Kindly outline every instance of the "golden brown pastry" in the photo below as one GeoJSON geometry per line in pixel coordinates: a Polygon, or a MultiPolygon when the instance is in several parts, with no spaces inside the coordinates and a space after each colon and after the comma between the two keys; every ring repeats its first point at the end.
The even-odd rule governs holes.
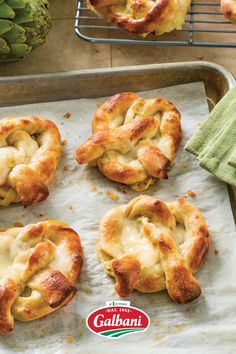
{"type": "Polygon", "coordinates": [[[40,202],[46,199],[49,193],[48,186],[53,178],[62,153],[60,134],[56,125],[51,121],[38,117],[32,116],[28,117],[5,119],[0,120],[0,206],[5,206],[17,202],[21,202],[25,207],[35,202],[40,202]]]}
{"type": "Polygon", "coordinates": [[[14,319],[22,321],[28,321],[36,319],[49,314],[69,303],[76,293],[75,285],[82,269],[83,261],[82,248],[78,234],[65,224],[54,221],[47,221],[22,227],[13,228],[0,232],[0,333],[8,332],[12,330],[14,326],[14,319]]]}
{"type": "Polygon", "coordinates": [[[137,191],[144,190],[157,179],[167,179],[167,170],[174,162],[181,139],[181,135],[180,114],[172,103],[160,98],[144,99],[131,92],[125,92],[112,97],[102,104],[95,113],[93,123],[93,130],[94,134],[83,144],[77,149],[76,154],[77,161],[81,164],[88,163],[96,165],[105,176],[114,181],[129,185],[133,189],[137,191]]]}
{"type": "Polygon", "coordinates": [[[185,19],[191,0],[132,0],[128,1],[114,0],[87,0],[87,7],[99,16],[105,17],[110,22],[121,27],[130,33],[146,35],[152,32],[157,35],[177,29],[181,29],[185,21],[185,19]]]}
{"type": "Polygon", "coordinates": [[[236,25],[236,0],[221,0],[221,9],[225,17],[233,23],[235,23],[236,25]]]}
{"type": "Polygon", "coordinates": [[[127,204],[113,209],[105,215],[100,224],[100,239],[98,245],[98,253],[107,273],[116,279],[115,289],[121,297],[126,297],[135,289],[144,293],[156,292],[166,288],[171,298],[178,303],[187,303],[192,301],[200,295],[201,291],[199,283],[192,274],[196,272],[203,264],[208,253],[210,243],[210,239],[207,226],[203,217],[199,210],[184,198],[178,200],[171,203],[166,203],[160,200],[147,196],[139,196],[127,204]]]}

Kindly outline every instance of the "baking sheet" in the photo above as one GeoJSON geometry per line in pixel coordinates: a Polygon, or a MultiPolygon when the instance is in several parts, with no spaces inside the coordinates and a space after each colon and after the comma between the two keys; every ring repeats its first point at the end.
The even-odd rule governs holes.
{"type": "Polygon", "coordinates": [[[84,166],[78,166],[74,158],[75,148],[91,134],[91,120],[96,107],[103,99],[86,99],[1,108],[0,117],[37,114],[53,120],[58,124],[63,139],[69,141],[64,147],[65,152],[50,191],[50,196],[44,203],[24,209],[19,205],[11,206],[0,210],[0,226],[11,226],[14,222],[19,221],[25,224],[49,218],[58,219],[67,223],[80,234],[84,250],[85,266],[78,284],[78,292],[71,304],[49,316],[29,323],[17,322],[13,333],[0,337],[0,353],[80,353],[87,354],[109,352],[113,354],[124,352],[147,353],[221,353],[231,353],[236,343],[236,321],[235,317],[236,307],[236,264],[234,255],[236,251],[235,228],[229,201],[226,185],[198,167],[194,157],[184,151],[182,147],[204,118],[208,116],[208,107],[203,83],[194,83],[142,93],[142,97],[162,96],[172,101],[182,113],[182,125],[184,137],[178,153],[176,164],[170,172],[168,181],[160,181],[146,193],[170,201],[179,196],[187,195],[189,189],[193,190],[197,195],[194,199],[187,197],[202,210],[209,227],[212,239],[210,253],[204,266],[197,274],[202,288],[202,296],[191,304],[183,305],[174,304],[165,291],[146,295],[135,292],[128,298],[132,305],[146,311],[151,319],[151,325],[147,332],[123,337],[115,341],[108,338],[101,338],[90,332],[85,325],[85,319],[92,310],[105,305],[105,301],[118,298],[114,291],[114,281],[105,274],[95,252],[95,245],[98,239],[98,227],[99,221],[106,211],[130,200],[138,194],[127,189],[128,195],[116,190],[117,184],[108,180],[95,168],[84,166]],[[111,190],[119,196],[119,200],[112,200],[109,195],[111,190]],[[66,112],[72,113],[69,119],[62,118],[66,112]]]}

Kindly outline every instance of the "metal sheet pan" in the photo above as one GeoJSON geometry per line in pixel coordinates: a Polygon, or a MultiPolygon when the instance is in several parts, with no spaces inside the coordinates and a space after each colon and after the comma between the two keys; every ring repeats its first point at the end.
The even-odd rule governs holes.
{"type": "MultiPolygon", "coordinates": [[[[227,91],[235,85],[235,80],[231,73],[221,66],[212,63],[200,61],[189,62],[122,67],[66,72],[22,76],[4,77],[0,77],[0,106],[12,106],[22,104],[46,102],[80,98],[89,98],[107,96],[124,91],[142,91],[149,90],[198,81],[203,81],[205,85],[208,102],[210,110],[222,98],[227,91]]],[[[228,185],[228,187],[233,214],[236,222],[236,189],[228,185]]]]}

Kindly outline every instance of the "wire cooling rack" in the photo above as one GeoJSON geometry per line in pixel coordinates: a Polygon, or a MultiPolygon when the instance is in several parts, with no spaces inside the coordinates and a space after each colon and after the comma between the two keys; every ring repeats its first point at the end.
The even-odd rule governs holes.
{"type": "Polygon", "coordinates": [[[208,0],[207,2],[200,0],[192,2],[184,25],[182,29],[177,31],[173,31],[168,34],[164,34],[158,37],[150,34],[145,38],[135,35],[129,33],[120,28],[107,23],[106,18],[98,17],[89,10],[86,6],[86,0],[78,0],[78,5],[75,24],[75,30],[78,36],[83,39],[95,43],[130,44],[181,46],[229,47],[236,47],[236,25],[231,24],[222,14],[220,8],[220,1],[214,0],[208,0]]]}

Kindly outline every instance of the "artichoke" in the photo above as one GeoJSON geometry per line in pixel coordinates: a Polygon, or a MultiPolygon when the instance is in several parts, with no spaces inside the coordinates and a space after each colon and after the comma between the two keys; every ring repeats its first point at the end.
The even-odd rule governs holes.
{"type": "Polygon", "coordinates": [[[45,42],[45,38],[51,27],[51,18],[48,9],[48,0],[0,0],[0,61],[12,61],[20,59],[24,57],[34,49],[41,45],[45,42]]]}

